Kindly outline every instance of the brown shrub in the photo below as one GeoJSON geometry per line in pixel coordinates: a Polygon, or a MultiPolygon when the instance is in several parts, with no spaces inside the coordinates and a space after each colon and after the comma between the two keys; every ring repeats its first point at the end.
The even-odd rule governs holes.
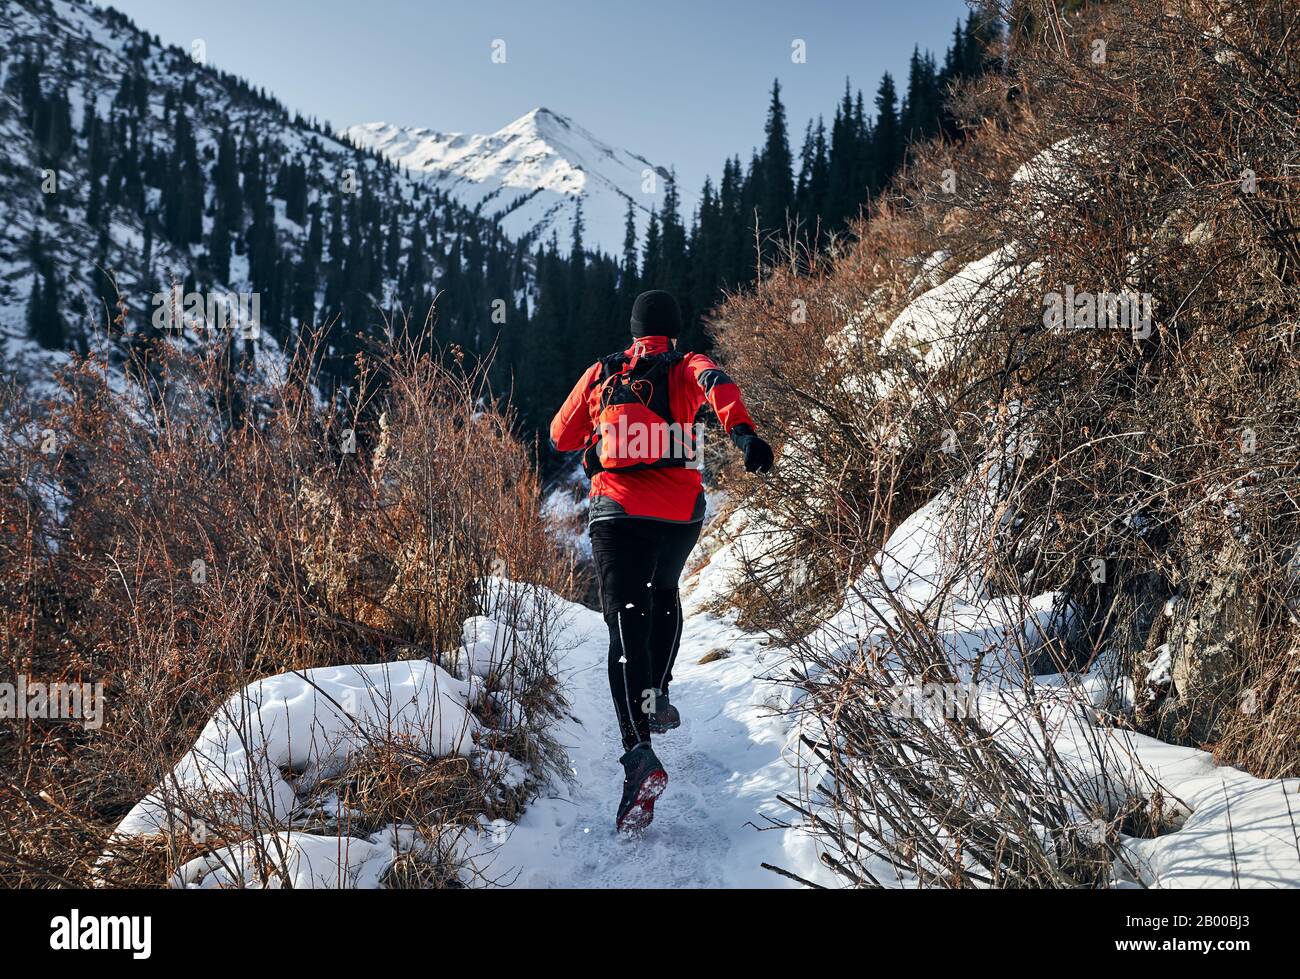
{"type": "MultiPolygon", "coordinates": [[[[432,657],[454,668],[462,621],[476,612],[511,621],[505,592],[480,587],[493,574],[567,593],[573,586],[572,563],[555,547],[537,512],[539,481],[525,449],[511,434],[511,414],[495,405],[479,376],[447,368],[410,350],[383,350],[362,359],[357,388],[322,402],[315,385],[316,348],[305,342],[281,379],[267,380],[238,363],[223,343],[190,357],[162,341],[133,360],[130,374],[142,383],[116,387],[103,364],[88,360],[71,365],[59,381],[62,393],[43,406],[28,405],[21,391],[6,391],[0,416],[0,678],[103,682],[108,710],[101,730],[37,720],[18,725],[0,746],[0,875],[11,884],[87,883],[108,831],[169,770],[220,702],[252,680],[275,673],[334,664],[432,657]]],[[[555,756],[542,724],[559,703],[545,631],[511,655],[509,698],[527,703],[528,728],[498,732],[536,772],[555,756]]],[[[164,881],[147,859],[114,882],[147,885],[164,881]]],[[[471,785],[457,797],[484,810],[483,793],[471,785]]],[[[436,807],[421,815],[427,824],[451,819],[436,807]]],[[[418,781],[408,800],[413,814],[426,784],[418,781]]],[[[171,866],[187,854],[170,847],[171,866]]]]}
{"type": "MultiPolygon", "coordinates": [[[[1076,6],[1029,0],[1001,6],[1011,30],[1001,51],[1006,66],[953,94],[967,127],[961,143],[919,146],[886,200],[837,255],[791,257],[748,294],[730,298],[713,320],[720,344],[768,429],[781,433],[779,471],[746,501],[776,518],[778,558],[754,567],[740,592],[749,619],[795,645],[843,595],[899,520],[946,486],[988,492],[990,459],[1003,471],[988,518],[968,529],[969,561],[988,594],[1017,597],[1062,590],[1081,612],[1081,631],[1053,655],[1055,670],[1107,663],[1115,680],[1114,720],[1215,750],[1219,758],[1266,777],[1294,775],[1300,762],[1295,655],[1300,466],[1300,349],[1296,342],[1300,207],[1295,182],[1300,50],[1282,41],[1300,27],[1294,3],[1186,0],[1076,6]],[[1043,316],[1049,295],[1069,286],[1077,293],[1149,293],[1154,311],[1150,329],[1060,329],[1043,316]],[[889,333],[895,318],[934,285],[954,281],[976,260],[979,286],[959,293],[936,334],[889,333]],[[1149,665],[1168,642],[1174,683],[1148,683],[1149,665]],[[1094,61],[1097,40],[1106,41],[1105,61],[1094,61]]],[[[848,674],[810,712],[861,747],[894,743],[869,712],[870,683],[848,674]]],[[[922,806],[934,818],[963,801],[956,789],[922,806]]],[[[843,802],[874,788],[838,782],[843,802]]],[[[965,754],[1002,764],[973,742],[965,754]]],[[[933,863],[972,883],[935,851],[933,863]]]]}

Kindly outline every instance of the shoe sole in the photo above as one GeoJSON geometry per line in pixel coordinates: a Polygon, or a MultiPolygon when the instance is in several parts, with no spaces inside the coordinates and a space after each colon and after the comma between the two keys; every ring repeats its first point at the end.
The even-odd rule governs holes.
{"type": "Polygon", "coordinates": [[[653,722],[649,725],[652,733],[661,734],[666,733],[671,730],[678,729],[681,725],[680,719],[674,723],[668,724],[653,722]]]}
{"type": "Polygon", "coordinates": [[[664,769],[655,769],[642,780],[632,804],[617,822],[617,832],[622,833],[635,833],[645,829],[653,820],[654,803],[666,788],[668,777],[664,769]]]}

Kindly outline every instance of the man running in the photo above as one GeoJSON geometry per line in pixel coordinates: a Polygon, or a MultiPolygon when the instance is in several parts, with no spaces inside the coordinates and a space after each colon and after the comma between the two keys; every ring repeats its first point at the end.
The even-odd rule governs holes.
{"type": "Polygon", "coordinates": [[[552,445],[559,451],[584,450],[584,465],[592,479],[589,530],[604,617],[609,629],[608,675],[623,744],[624,787],[615,822],[619,832],[640,831],[652,821],[654,803],[667,785],[667,774],[651,747],[651,733],[664,733],[680,725],[679,711],[669,701],[669,686],[683,628],[678,582],[687,558],[698,539],[705,510],[696,416],[707,399],[734,444],[744,453],[746,471],[767,474],[773,466],[773,449],[756,433],[737,386],[711,358],[699,353],[681,354],[673,344],[681,329],[681,312],[673,295],[656,289],[637,296],[631,318],[632,346],[598,361],[581,376],[549,427],[552,445]]]}

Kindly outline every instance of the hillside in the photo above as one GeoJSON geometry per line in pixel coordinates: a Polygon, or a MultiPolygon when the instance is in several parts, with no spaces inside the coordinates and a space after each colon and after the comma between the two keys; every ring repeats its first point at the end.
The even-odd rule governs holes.
{"type": "Polygon", "coordinates": [[[186,295],[256,294],[260,302],[260,335],[248,348],[272,359],[313,326],[335,324],[325,354],[328,378],[347,383],[364,337],[383,333],[385,316],[405,310],[421,323],[438,291],[441,338],[473,353],[487,350],[498,337],[485,316],[494,299],[506,303],[508,322],[521,327],[529,278],[524,254],[491,220],[481,220],[441,192],[309,120],[293,115],[266,93],[159,43],[120,14],[76,0],[29,0],[8,4],[0,33],[0,324],[7,364],[38,380],[69,350],[84,351],[105,335],[114,339],[103,355],[120,364],[130,340],[150,338],[155,295],[180,286],[186,295]],[[128,313],[119,319],[119,293],[127,299],[128,313]],[[43,299],[31,320],[34,289],[43,299]]]}
{"type": "Polygon", "coordinates": [[[1294,122],[1300,61],[1285,39],[1300,23],[1294,4],[1149,3],[1088,8],[1042,3],[1014,4],[1000,52],[1005,67],[955,94],[964,140],[922,146],[843,256],[798,256],[717,311],[720,346],[785,443],[774,478],[739,499],[725,531],[746,554],[721,605],[789,650],[811,787],[791,808],[817,823],[824,861],[850,886],[1297,886],[1298,686],[1296,677],[1300,447],[1295,420],[1300,369],[1294,326],[1300,297],[1294,122]]]}
{"type": "Polygon", "coordinates": [[[669,171],[628,150],[613,148],[567,117],[540,106],[487,136],[437,132],[422,128],[404,128],[378,122],[350,126],[344,133],[354,144],[374,149],[412,174],[422,175],[451,199],[496,221],[511,239],[543,242],[554,232],[567,250],[575,217],[581,207],[586,247],[613,255],[622,252],[628,208],[630,204],[638,237],[643,239],[651,212],[661,205],[669,171]]]}

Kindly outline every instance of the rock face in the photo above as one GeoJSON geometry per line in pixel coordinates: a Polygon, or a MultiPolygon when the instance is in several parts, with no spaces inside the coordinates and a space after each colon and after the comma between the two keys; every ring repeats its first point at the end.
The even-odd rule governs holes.
{"type": "Polygon", "coordinates": [[[1196,562],[1185,579],[1185,599],[1175,608],[1169,634],[1174,698],[1167,702],[1161,721],[1162,731],[1204,742],[1212,738],[1223,711],[1236,708],[1244,659],[1242,652],[1262,625],[1262,604],[1253,583],[1258,581],[1244,545],[1236,541],[1196,562]]]}
{"type": "Polygon", "coordinates": [[[1171,587],[1161,572],[1150,572],[1123,579],[1125,585],[1117,593],[1111,615],[1114,623],[1106,642],[1125,656],[1123,662],[1131,665],[1135,702],[1136,722],[1141,730],[1152,724],[1153,714],[1168,686],[1160,672],[1152,669],[1168,631],[1169,619],[1162,613],[1170,597],[1171,587]]]}

